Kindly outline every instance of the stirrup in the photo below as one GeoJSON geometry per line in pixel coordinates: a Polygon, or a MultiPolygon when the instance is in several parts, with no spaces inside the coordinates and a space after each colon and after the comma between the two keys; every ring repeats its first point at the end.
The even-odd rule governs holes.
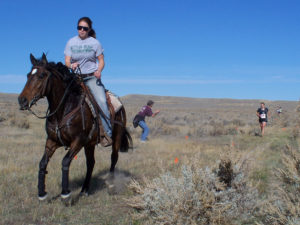
{"type": "Polygon", "coordinates": [[[109,136],[105,133],[101,141],[101,145],[104,147],[106,147],[111,146],[113,141],[112,140],[109,136]]]}

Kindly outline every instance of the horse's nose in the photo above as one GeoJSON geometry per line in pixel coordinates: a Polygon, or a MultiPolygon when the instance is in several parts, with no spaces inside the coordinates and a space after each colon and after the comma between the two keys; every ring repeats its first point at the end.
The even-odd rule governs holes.
{"type": "Polygon", "coordinates": [[[24,97],[19,96],[18,99],[19,104],[20,106],[20,110],[24,110],[28,105],[28,100],[24,97]]]}

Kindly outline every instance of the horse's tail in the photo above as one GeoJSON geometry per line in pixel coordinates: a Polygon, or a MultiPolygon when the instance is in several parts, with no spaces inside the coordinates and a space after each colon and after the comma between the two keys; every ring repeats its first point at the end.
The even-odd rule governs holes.
{"type": "Polygon", "coordinates": [[[130,134],[126,128],[124,128],[122,137],[121,141],[120,152],[128,152],[128,150],[133,148],[133,142],[130,134]]]}
{"type": "Polygon", "coordinates": [[[126,112],[124,106],[120,109],[121,119],[121,121],[123,125],[120,148],[120,152],[128,152],[128,150],[133,148],[133,143],[132,138],[126,127],[126,112]]]}

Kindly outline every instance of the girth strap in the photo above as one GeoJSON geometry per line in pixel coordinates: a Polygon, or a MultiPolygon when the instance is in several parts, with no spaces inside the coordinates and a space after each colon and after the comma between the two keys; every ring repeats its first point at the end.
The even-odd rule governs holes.
{"type": "Polygon", "coordinates": [[[64,143],[61,137],[61,134],[59,129],[60,129],[57,124],[55,131],[58,138],[61,143],[65,148],[66,150],[67,148],[67,147],[64,143]]]}

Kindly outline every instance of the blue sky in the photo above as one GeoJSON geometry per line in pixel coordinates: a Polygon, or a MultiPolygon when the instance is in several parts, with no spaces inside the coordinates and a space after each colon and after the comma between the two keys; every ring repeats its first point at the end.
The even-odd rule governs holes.
{"type": "Polygon", "coordinates": [[[30,1],[16,0],[12,1],[0,0],[0,18],[3,25],[0,37],[1,48],[0,61],[0,92],[11,93],[20,93],[26,81],[26,75],[31,67],[29,56],[30,52],[39,58],[45,51],[49,61],[64,61],[63,50],[68,39],[76,35],[77,20],[83,16],[88,16],[92,19],[97,38],[104,47],[106,65],[102,74],[104,86],[121,96],[132,94],[143,94],[205,98],[263,99],[270,100],[300,100],[300,1],[284,0],[164,0],[146,0],[84,1],[74,0],[30,1]]]}

